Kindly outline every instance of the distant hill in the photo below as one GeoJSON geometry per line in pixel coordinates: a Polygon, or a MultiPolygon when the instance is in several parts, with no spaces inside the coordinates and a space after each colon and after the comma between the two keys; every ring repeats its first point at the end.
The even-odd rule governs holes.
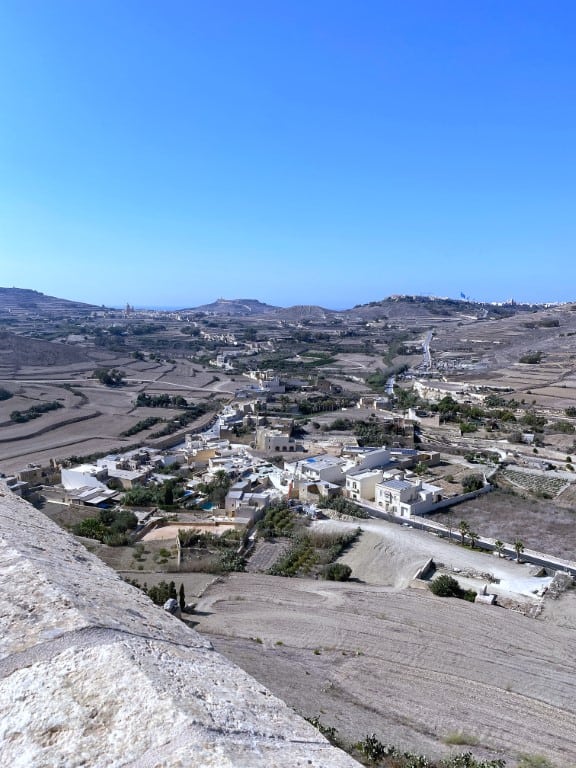
{"type": "Polygon", "coordinates": [[[181,311],[193,311],[211,314],[235,316],[246,316],[266,314],[274,311],[279,308],[253,299],[229,299],[219,298],[214,302],[196,307],[187,309],[181,311]]]}
{"type": "Polygon", "coordinates": [[[35,339],[0,330],[0,375],[9,375],[23,367],[30,366],[37,367],[62,366],[80,363],[89,363],[92,358],[83,349],[64,344],[35,339]]]}
{"type": "Polygon", "coordinates": [[[359,317],[363,319],[385,319],[403,321],[414,319],[428,320],[467,317],[483,318],[488,317],[509,317],[523,311],[531,311],[533,305],[515,304],[494,305],[486,303],[472,302],[465,299],[435,298],[437,297],[400,295],[362,305],[358,305],[341,313],[345,315],[359,317]]]}
{"type": "Polygon", "coordinates": [[[11,288],[0,288],[0,316],[26,316],[47,314],[54,315],[64,314],[69,315],[73,313],[80,314],[87,314],[102,308],[95,305],[53,297],[31,289],[11,288]]]}
{"type": "Polygon", "coordinates": [[[324,320],[333,315],[338,314],[333,310],[329,310],[317,305],[297,305],[290,307],[276,309],[271,315],[275,318],[291,321],[298,321],[307,319],[312,320],[324,320]]]}

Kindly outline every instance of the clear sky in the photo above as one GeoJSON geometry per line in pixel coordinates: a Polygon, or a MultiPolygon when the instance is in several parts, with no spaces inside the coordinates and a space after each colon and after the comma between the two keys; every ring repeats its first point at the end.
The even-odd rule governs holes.
{"type": "Polygon", "coordinates": [[[0,7],[0,285],[33,288],[52,295],[110,305],[193,306],[221,297],[258,298],[273,304],[315,303],[338,309],[400,293],[539,301],[576,299],[576,2],[570,0],[137,0],[2,0],[0,7]]]}

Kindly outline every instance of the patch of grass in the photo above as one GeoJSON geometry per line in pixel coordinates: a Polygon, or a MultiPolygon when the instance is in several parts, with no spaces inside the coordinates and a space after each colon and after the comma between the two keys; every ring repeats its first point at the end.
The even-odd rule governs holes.
{"type": "Polygon", "coordinates": [[[519,756],[518,768],[555,768],[555,765],[547,758],[538,754],[531,755],[523,754],[519,756]]]}
{"type": "Polygon", "coordinates": [[[478,745],[479,741],[475,736],[466,732],[462,731],[457,731],[448,734],[443,740],[445,744],[450,745],[463,745],[474,746],[478,745]]]}

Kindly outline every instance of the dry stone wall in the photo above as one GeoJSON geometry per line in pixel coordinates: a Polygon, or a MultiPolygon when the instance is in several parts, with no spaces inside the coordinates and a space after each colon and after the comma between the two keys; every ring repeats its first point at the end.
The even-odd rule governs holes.
{"type": "Polygon", "coordinates": [[[259,683],[213,650],[210,644],[178,620],[158,609],[144,594],[124,582],[77,541],[0,483],[0,764],[18,768],[73,768],[77,766],[147,768],[197,767],[208,768],[350,768],[359,764],[330,745],[320,734],[259,683]]]}

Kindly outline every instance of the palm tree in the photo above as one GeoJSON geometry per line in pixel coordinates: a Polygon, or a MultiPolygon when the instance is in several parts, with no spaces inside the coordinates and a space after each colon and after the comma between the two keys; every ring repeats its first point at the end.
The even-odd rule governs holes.
{"type": "Polygon", "coordinates": [[[448,521],[449,539],[450,543],[452,540],[453,518],[453,510],[450,508],[447,513],[448,521]]]}
{"type": "Polygon", "coordinates": [[[478,539],[478,533],[475,532],[469,529],[468,534],[468,535],[471,541],[471,548],[473,549],[475,548],[475,544],[478,539]]]}
{"type": "Polygon", "coordinates": [[[517,540],[514,542],[514,549],[516,553],[516,556],[517,562],[520,562],[520,556],[524,549],[523,541],[517,540]]]}
{"type": "Polygon", "coordinates": [[[458,528],[461,536],[461,542],[464,546],[466,534],[467,536],[470,532],[470,526],[466,521],[462,520],[459,524],[458,528]]]}
{"type": "Polygon", "coordinates": [[[504,543],[501,540],[497,539],[494,543],[495,548],[498,553],[498,557],[501,558],[502,556],[503,551],[504,547],[504,543]]]}

